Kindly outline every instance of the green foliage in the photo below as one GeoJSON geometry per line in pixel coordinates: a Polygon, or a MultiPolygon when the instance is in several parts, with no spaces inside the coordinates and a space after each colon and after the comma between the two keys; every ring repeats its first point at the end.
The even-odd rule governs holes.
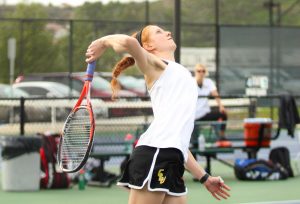
{"type": "Polygon", "coordinates": [[[49,17],[46,14],[46,8],[40,4],[29,4],[31,5],[24,4],[20,3],[22,4],[17,4],[17,5],[14,12],[12,13],[8,13],[6,16],[6,17],[11,18],[45,18],[49,17]]]}
{"type": "MultiPolygon", "coordinates": [[[[18,4],[15,9],[13,13],[9,13],[5,16],[8,18],[21,18],[25,21],[8,21],[1,24],[1,29],[2,31],[0,35],[1,42],[2,42],[0,47],[1,53],[7,53],[7,40],[11,37],[16,38],[17,42],[17,48],[16,73],[22,73],[20,72],[28,73],[33,72],[37,70],[43,71],[47,71],[53,67],[55,61],[52,59],[55,59],[57,54],[55,45],[53,45],[53,38],[49,32],[45,28],[47,21],[26,21],[25,18],[49,18],[46,14],[46,8],[39,4],[34,4],[28,5],[22,4],[18,4]]],[[[9,71],[8,68],[9,66],[7,57],[3,57],[5,58],[1,58],[1,69],[3,74],[1,78],[1,82],[7,82],[8,80],[9,71]]]]}
{"type": "Polygon", "coordinates": [[[145,8],[144,3],[136,3],[132,2],[125,4],[118,2],[111,2],[105,5],[100,2],[90,3],[86,2],[86,3],[74,9],[74,17],[80,19],[91,19],[117,21],[143,21],[145,17],[145,8]]]}

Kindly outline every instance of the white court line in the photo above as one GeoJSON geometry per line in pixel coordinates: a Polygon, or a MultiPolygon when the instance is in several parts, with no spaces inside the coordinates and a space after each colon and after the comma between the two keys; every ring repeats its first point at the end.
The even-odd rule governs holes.
{"type": "Polygon", "coordinates": [[[288,201],[275,201],[263,202],[259,202],[243,203],[239,203],[242,204],[300,204],[300,200],[290,200],[288,201]]]}

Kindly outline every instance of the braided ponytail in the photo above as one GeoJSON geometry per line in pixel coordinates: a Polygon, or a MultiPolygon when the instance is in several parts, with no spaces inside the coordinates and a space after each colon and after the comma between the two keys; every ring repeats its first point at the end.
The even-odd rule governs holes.
{"type": "Polygon", "coordinates": [[[117,79],[117,78],[121,73],[123,71],[129,67],[135,64],[135,61],[133,57],[124,57],[117,63],[113,69],[112,74],[111,86],[112,92],[112,100],[115,100],[116,97],[118,92],[120,89],[120,85],[117,79]]]}
{"type": "MultiPolygon", "coordinates": [[[[120,85],[117,79],[117,78],[120,74],[123,71],[129,67],[135,64],[135,61],[133,57],[124,57],[116,64],[112,72],[111,88],[113,93],[112,94],[112,100],[114,100],[116,98],[117,94],[120,89],[120,85]]],[[[135,33],[131,36],[135,38],[136,38],[141,46],[146,42],[148,41],[148,26],[146,26],[138,32],[135,33]]]]}

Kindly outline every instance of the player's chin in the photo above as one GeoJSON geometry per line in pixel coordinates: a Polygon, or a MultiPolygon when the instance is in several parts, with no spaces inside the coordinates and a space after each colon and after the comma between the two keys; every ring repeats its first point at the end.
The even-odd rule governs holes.
{"type": "Polygon", "coordinates": [[[175,51],[177,47],[175,43],[172,43],[168,46],[170,50],[175,51]]]}
{"type": "Polygon", "coordinates": [[[175,42],[174,43],[173,39],[171,45],[174,50],[176,50],[177,46],[175,42]]]}

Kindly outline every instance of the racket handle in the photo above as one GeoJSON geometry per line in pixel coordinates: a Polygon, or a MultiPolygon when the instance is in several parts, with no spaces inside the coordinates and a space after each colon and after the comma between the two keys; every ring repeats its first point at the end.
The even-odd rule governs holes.
{"type": "Polygon", "coordinates": [[[92,81],[93,79],[94,72],[96,65],[96,61],[95,61],[91,63],[88,63],[86,72],[86,76],[85,81],[92,81]]]}

